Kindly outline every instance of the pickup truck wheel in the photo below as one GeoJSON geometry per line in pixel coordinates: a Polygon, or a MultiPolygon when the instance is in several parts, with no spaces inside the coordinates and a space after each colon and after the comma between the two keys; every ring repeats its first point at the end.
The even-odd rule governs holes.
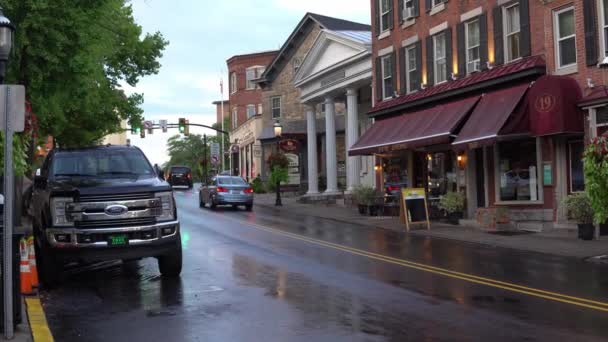
{"type": "Polygon", "coordinates": [[[45,288],[53,288],[60,282],[63,269],[62,265],[53,254],[51,247],[44,242],[42,241],[35,244],[37,264],[39,272],[40,281],[45,288]]]}
{"type": "Polygon", "coordinates": [[[171,252],[165,255],[158,257],[158,265],[160,273],[164,277],[177,277],[180,275],[182,268],[182,254],[181,237],[182,236],[178,235],[178,239],[175,243],[175,249],[171,252]]]}

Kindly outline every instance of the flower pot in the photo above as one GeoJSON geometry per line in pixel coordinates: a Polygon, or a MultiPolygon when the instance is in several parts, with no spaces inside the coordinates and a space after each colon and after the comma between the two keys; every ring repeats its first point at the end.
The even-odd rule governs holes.
{"type": "Polygon", "coordinates": [[[578,224],[578,237],[583,240],[593,240],[595,228],[593,224],[578,224]]]}
{"type": "Polygon", "coordinates": [[[366,205],[362,204],[358,204],[358,210],[361,215],[363,215],[367,214],[367,211],[368,207],[366,205]]]}
{"type": "Polygon", "coordinates": [[[453,225],[457,225],[459,224],[459,220],[463,217],[463,213],[461,212],[454,212],[452,213],[448,213],[447,218],[448,222],[453,225]]]}
{"type": "Polygon", "coordinates": [[[378,216],[379,207],[376,205],[371,205],[368,207],[369,215],[370,216],[378,216]]]}

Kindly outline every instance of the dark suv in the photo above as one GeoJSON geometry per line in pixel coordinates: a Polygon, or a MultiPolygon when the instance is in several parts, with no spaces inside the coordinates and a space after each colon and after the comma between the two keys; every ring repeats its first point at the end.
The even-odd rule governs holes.
{"type": "Polygon", "coordinates": [[[193,187],[192,172],[190,168],[185,166],[171,166],[167,176],[167,180],[171,186],[186,186],[190,189],[194,188],[193,187]]]}
{"type": "Polygon", "coordinates": [[[31,207],[36,242],[35,246],[41,279],[48,286],[59,280],[64,262],[94,262],[119,259],[130,260],[156,256],[162,276],[180,276],[182,265],[182,255],[180,229],[174,198],[170,185],[160,178],[158,168],[151,165],[141,150],[135,147],[121,146],[101,146],[81,149],[57,149],[50,152],[41,169],[37,170],[34,184],[31,207]]]}

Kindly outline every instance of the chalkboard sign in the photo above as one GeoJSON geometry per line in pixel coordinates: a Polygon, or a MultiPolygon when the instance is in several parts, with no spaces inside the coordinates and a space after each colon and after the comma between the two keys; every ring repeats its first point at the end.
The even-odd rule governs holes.
{"type": "Polygon", "coordinates": [[[408,232],[410,231],[411,225],[418,224],[426,224],[429,231],[430,229],[430,224],[428,211],[428,207],[425,189],[423,188],[406,188],[402,189],[401,198],[401,219],[405,224],[408,232]]]}

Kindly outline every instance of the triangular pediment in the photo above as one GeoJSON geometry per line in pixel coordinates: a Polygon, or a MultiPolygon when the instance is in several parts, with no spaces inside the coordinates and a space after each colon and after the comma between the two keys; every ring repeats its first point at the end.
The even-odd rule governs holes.
{"type": "Polygon", "coordinates": [[[319,36],[302,62],[300,69],[296,75],[295,79],[295,83],[314,77],[316,75],[320,75],[332,68],[366,52],[370,51],[370,47],[361,42],[330,31],[323,31],[319,36]]]}

